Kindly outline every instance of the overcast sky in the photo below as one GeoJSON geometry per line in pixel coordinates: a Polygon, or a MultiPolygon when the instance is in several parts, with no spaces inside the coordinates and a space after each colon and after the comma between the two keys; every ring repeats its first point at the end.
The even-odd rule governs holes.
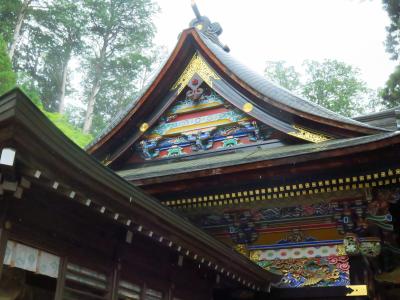
{"type": "MultiPolygon", "coordinates": [[[[389,20],[379,0],[247,0],[196,0],[201,14],[209,17],[211,21],[220,23],[224,31],[220,37],[221,42],[228,45],[231,50],[231,54],[243,63],[261,73],[264,69],[266,60],[284,60],[293,65],[300,66],[303,60],[307,59],[322,60],[326,58],[337,59],[361,68],[363,78],[371,88],[382,87],[395,66],[395,62],[390,61],[383,44],[386,33],[385,28],[388,24],[389,20]]],[[[155,22],[158,32],[155,40],[156,44],[165,46],[171,51],[175,45],[178,35],[183,29],[187,28],[189,23],[194,17],[190,4],[190,0],[157,0],[162,11],[155,17],[155,22]]]]}

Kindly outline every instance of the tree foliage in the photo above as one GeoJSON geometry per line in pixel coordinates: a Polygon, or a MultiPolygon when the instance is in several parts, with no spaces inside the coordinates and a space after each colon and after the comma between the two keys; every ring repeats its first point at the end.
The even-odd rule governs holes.
{"type": "MultiPolygon", "coordinates": [[[[390,55],[391,60],[399,60],[400,46],[400,0],[383,0],[383,8],[387,11],[390,21],[390,25],[386,27],[387,32],[386,43],[385,41],[386,50],[390,55]]],[[[400,65],[395,70],[390,76],[385,86],[381,91],[380,95],[383,99],[384,104],[388,107],[394,107],[400,105],[400,65]]]]}
{"type": "Polygon", "coordinates": [[[11,89],[16,85],[16,76],[12,69],[11,61],[10,60],[8,56],[6,44],[2,36],[0,34],[0,95],[1,95],[11,89]]]}
{"type": "Polygon", "coordinates": [[[285,61],[268,61],[264,72],[265,76],[279,85],[291,91],[297,91],[300,87],[301,83],[300,82],[300,75],[293,66],[287,66],[285,61]]]}
{"type": "Polygon", "coordinates": [[[125,105],[128,100],[132,100],[137,90],[137,79],[140,73],[150,62],[146,52],[152,45],[151,41],[154,35],[155,29],[151,19],[152,14],[156,11],[156,6],[149,0],[116,0],[112,1],[94,0],[84,0],[86,12],[89,17],[90,34],[87,39],[87,43],[92,50],[86,60],[87,67],[85,93],[87,101],[87,106],[83,128],[84,132],[90,132],[94,120],[97,128],[104,127],[104,123],[125,105]]]}
{"type": "Polygon", "coordinates": [[[311,60],[307,60],[303,62],[304,73],[303,77],[297,72],[293,66],[287,66],[285,62],[281,61],[268,63],[266,74],[267,78],[271,79],[289,90],[299,93],[307,99],[331,110],[339,113],[345,116],[352,116],[360,113],[368,107],[367,102],[371,100],[376,104],[376,97],[374,92],[366,87],[366,83],[360,79],[360,73],[359,69],[345,63],[335,60],[325,60],[321,62],[311,60]]]}
{"type": "Polygon", "coordinates": [[[41,100],[38,92],[29,88],[28,86],[22,86],[20,87],[29,98],[55,126],[57,126],[65,135],[82,148],[86,146],[93,138],[93,136],[89,134],[85,134],[78,128],[69,122],[68,118],[63,114],[56,112],[50,112],[45,109],[41,100]]]}
{"type": "Polygon", "coordinates": [[[302,91],[302,95],[307,99],[333,111],[337,112],[345,116],[352,116],[362,111],[362,103],[359,102],[367,92],[366,83],[359,79],[360,75],[359,69],[336,60],[326,60],[321,63],[316,61],[304,61],[306,77],[302,91]]]}
{"type": "Polygon", "coordinates": [[[4,0],[0,1],[0,26],[1,30],[0,30],[3,37],[7,44],[10,43],[11,39],[12,39],[17,19],[18,12],[20,9],[21,5],[21,1],[17,0],[4,0]]]}
{"type": "Polygon", "coordinates": [[[383,8],[387,11],[390,21],[390,25],[386,27],[387,33],[386,41],[385,43],[386,47],[386,51],[391,55],[391,59],[398,60],[399,56],[400,46],[400,30],[399,26],[400,18],[400,0],[383,0],[383,8]]]}
{"type": "Polygon", "coordinates": [[[82,0],[69,1],[71,0],[56,0],[47,5],[45,10],[37,10],[34,15],[35,21],[30,27],[30,47],[41,49],[41,55],[43,58],[43,63],[40,68],[36,72],[38,82],[38,86],[42,88],[42,97],[46,101],[45,105],[48,110],[62,112],[64,109],[65,103],[65,96],[69,91],[69,64],[73,55],[78,55],[83,52],[85,47],[82,40],[86,30],[85,23],[85,16],[82,12],[82,0]]]}
{"type": "Polygon", "coordinates": [[[83,126],[86,132],[96,133],[106,126],[113,116],[130,101],[133,101],[157,57],[154,53],[151,43],[155,29],[151,19],[158,7],[151,0],[0,0],[0,33],[5,37],[9,52],[13,53],[12,61],[14,69],[18,74],[18,83],[31,91],[37,92],[45,110],[49,112],[65,112],[65,116],[75,125],[83,126]],[[73,106],[65,107],[65,97],[76,99],[73,106]],[[73,83],[71,73],[75,78],[73,83]]]}
{"type": "Polygon", "coordinates": [[[380,94],[386,107],[391,108],[400,105],[400,66],[397,66],[395,70],[389,77],[384,88],[381,90],[380,94]]]}

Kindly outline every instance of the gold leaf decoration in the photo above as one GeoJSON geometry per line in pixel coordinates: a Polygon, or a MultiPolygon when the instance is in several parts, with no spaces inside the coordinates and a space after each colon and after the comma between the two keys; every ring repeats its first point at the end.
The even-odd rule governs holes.
{"type": "Polygon", "coordinates": [[[188,65],[175,84],[173,85],[172,90],[178,89],[178,95],[184,89],[195,74],[197,74],[212,88],[212,79],[216,80],[220,79],[214,70],[212,70],[202,57],[202,56],[196,53],[191,60],[188,65]]]}
{"type": "Polygon", "coordinates": [[[147,123],[142,123],[140,127],[140,131],[143,132],[144,132],[149,128],[149,124],[147,123]]]}
{"type": "Polygon", "coordinates": [[[289,132],[288,134],[295,137],[305,140],[315,143],[318,143],[326,141],[331,139],[331,137],[329,137],[320,133],[311,131],[311,130],[301,127],[297,125],[293,125],[293,128],[297,130],[298,131],[289,132]]]}
{"type": "Polygon", "coordinates": [[[242,106],[242,110],[247,113],[251,112],[253,109],[253,105],[251,103],[247,102],[242,106]]]}
{"type": "Polygon", "coordinates": [[[255,251],[251,251],[250,254],[250,260],[255,261],[253,262],[258,262],[260,260],[261,252],[262,251],[257,250],[255,251]]]}
{"type": "Polygon", "coordinates": [[[304,283],[303,285],[306,286],[316,285],[318,283],[323,279],[321,278],[317,278],[314,277],[307,279],[304,283]]]}

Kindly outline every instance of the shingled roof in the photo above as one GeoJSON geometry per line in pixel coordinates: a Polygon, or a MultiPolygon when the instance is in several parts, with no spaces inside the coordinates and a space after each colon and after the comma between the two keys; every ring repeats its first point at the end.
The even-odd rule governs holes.
{"type": "Polygon", "coordinates": [[[120,122],[129,117],[130,113],[159,78],[160,73],[170,62],[171,56],[179,50],[178,47],[184,43],[183,39],[187,39],[191,36],[191,43],[197,43],[194,48],[205,48],[234,76],[240,80],[260,98],[265,101],[265,105],[270,104],[275,105],[280,109],[291,111],[293,114],[297,114],[314,118],[324,119],[328,122],[350,126],[366,134],[381,132],[386,130],[381,128],[372,126],[340,115],[299,96],[284,88],[270,81],[261,75],[247,67],[236,59],[229,53],[223,49],[220,44],[214,42],[205,35],[195,28],[189,28],[181,33],[176,47],[169,57],[163,62],[158,70],[153,77],[142,90],[138,97],[128,104],[92,142],[87,148],[89,149],[98,143],[112,131],[120,122]]]}
{"type": "Polygon", "coordinates": [[[204,43],[224,66],[226,66],[229,70],[257,92],[264,96],[269,98],[282,104],[293,108],[300,111],[312,114],[316,116],[322,117],[349,124],[369,128],[378,129],[378,128],[343,116],[327,109],[315,103],[303,98],[267,79],[243,64],[236,59],[229,53],[223,50],[219,45],[214,43],[207,37],[203,34],[197,31],[199,35],[204,43]]]}

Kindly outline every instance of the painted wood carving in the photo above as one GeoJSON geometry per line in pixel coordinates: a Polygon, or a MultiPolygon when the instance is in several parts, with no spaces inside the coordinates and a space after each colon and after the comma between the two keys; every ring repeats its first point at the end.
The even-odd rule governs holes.
{"type": "Polygon", "coordinates": [[[197,153],[209,150],[222,150],[234,147],[253,143],[267,139],[271,134],[273,130],[250,117],[241,110],[233,106],[209,87],[205,81],[195,73],[190,82],[186,83],[188,87],[181,95],[165,114],[160,118],[156,125],[149,129],[136,146],[136,150],[144,160],[149,160],[162,158],[175,157],[197,153]]]}

